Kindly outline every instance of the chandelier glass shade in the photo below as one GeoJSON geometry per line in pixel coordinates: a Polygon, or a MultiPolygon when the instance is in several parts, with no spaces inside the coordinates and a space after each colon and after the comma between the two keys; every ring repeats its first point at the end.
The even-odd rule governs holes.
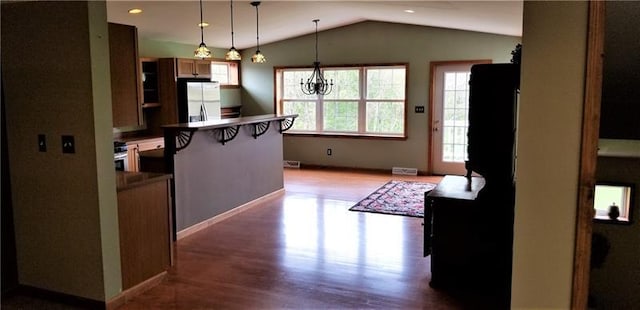
{"type": "Polygon", "coordinates": [[[202,0],[200,0],[200,22],[199,27],[200,25],[201,39],[201,43],[200,43],[198,48],[196,49],[194,53],[194,57],[203,59],[207,58],[211,58],[211,51],[209,50],[204,42],[203,35],[203,26],[204,28],[203,19],[202,0]]]}
{"type": "Polygon", "coordinates": [[[258,7],[260,4],[259,0],[254,2],[250,2],[252,3],[250,4],[256,8],[256,30],[257,48],[256,52],[252,57],[251,59],[253,63],[265,63],[266,59],[264,55],[260,52],[259,37],[259,20],[258,7]]]}
{"type": "Polygon", "coordinates": [[[318,59],[318,34],[317,27],[319,19],[313,20],[315,24],[315,43],[316,59],[313,65],[314,67],[312,75],[307,79],[306,84],[302,78],[300,83],[302,92],[307,95],[325,95],[329,94],[332,90],[333,86],[333,80],[328,81],[324,77],[322,72],[320,68],[320,63],[318,59]]]}
{"type": "Polygon", "coordinates": [[[241,60],[241,56],[239,52],[235,49],[234,44],[234,32],[233,11],[233,0],[230,1],[231,17],[231,40],[232,42],[231,47],[227,53],[226,52],[225,59],[228,60],[241,60]]]}

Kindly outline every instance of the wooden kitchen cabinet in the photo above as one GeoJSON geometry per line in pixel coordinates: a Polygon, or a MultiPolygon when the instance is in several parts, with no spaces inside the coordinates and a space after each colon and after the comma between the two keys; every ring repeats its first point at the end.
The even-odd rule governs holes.
{"type": "Polygon", "coordinates": [[[176,62],[176,72],[178,78],[211,78],[211,60],[194,59],[182,58],[178,58],[176,62]]]}
{"type": "Polygon", "coordinates": [[[124,127],[140,126],[143,122],[140,100],[140,71],[138,57],[137,29],[133,26],[112,23],[108,23],[109,39],[111,86],[113,122],[113,127],[117,128],[124,127]]]}
{"type": "Polygon", "coordinates": [[[233,106],[231,107],[221,107],[221,117],[222,119],[233,118],[237,118],[241,116],[241,110],[242,106],[233,106]]]}
{"type": "Polygon", "coordinates": [[[172,265],[172,214],[170,190],[170,175],[162,174],[119,172],[117,176],[117,186],[118,213],[120,248],[122,286],[124,290],[131,288],[163,273],[172,265]]]}
{"type": "Polygon", "coordinates": [[[154,58],[140,58],[141,76],[142,100],[142,108],[158,107],[160,104],[159,73],[159,68],[158,59],[154,58]]]}
{"type": "Polygon", "coordinates": [[[164,137],[158,137],[156,138],[149,138],[145,139],[133,140],[126,142],[127,144],[129,171],[134,172],[140,172],[140,152],[160,149],[164,148],[164,137]]]}

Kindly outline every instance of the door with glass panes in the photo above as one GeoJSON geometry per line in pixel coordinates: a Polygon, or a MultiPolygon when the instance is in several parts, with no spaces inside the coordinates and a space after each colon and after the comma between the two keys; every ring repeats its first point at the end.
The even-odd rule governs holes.
{"type": "Polygon", "coordinates": [[[469,82],[471,66],[478,63],[488,63],[488,61],[468,61],[463,62],[435,62],[431,64],[432,75],[431,88],[433,92],[432,96],[431,137],[431,170],[433,174],[444,175],[462,175],[466,174],[464,163],[467,158],[467,139],[469,99],[469,82]]]}

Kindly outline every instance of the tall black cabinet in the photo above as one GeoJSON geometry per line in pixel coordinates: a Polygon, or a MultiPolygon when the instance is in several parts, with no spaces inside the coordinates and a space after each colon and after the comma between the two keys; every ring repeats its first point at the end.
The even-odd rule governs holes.
{"type": "Polygon", "coordinates": [[[517,104],[520,72],[518,63],[474,65],[471,70],[470,85],[467,176],[446,176],[436,189],[425,196],[425,255],[431,254],[431,285],[436,288],[486,292],[495,296],[497,308],[509,308],[510,298],[515,192],[515,143],[517,119],[517,104]],[[472,172],[479,176],[472,177],[472,172]]]}

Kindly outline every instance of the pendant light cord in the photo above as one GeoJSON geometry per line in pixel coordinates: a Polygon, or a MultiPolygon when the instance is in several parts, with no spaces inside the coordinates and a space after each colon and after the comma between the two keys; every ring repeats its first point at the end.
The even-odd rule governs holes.
{"type": "Polygon", "coordinates": [[[204,41],[203,36],[203,15],[202,4],[202,0],[200,0],[200,17],[201,21],[200,25],[201,31],[201,43],[205,42],[204,41]]]}
{"type": "Polygon", "coordinates": [[[260,2],[255,2],[256,14],[256,29],[257,47],[258,52],[260,48],[259,45],[259,15],[258,4],[259,6],[260,2]]]}
{"type": "Polygon", "coordinates": [[[313,21],[315,24],[315,46],[316,58],[316,62],[318,62],[318,23],[319,19],[317,19],[313,21]]]}
{"type": "Polygon", "coordinates": [[[234,27],[233,10],[233,0],[230,1],[231,15],[231,26],[232,42],[232,46],[234,49],[234,27]]]}

